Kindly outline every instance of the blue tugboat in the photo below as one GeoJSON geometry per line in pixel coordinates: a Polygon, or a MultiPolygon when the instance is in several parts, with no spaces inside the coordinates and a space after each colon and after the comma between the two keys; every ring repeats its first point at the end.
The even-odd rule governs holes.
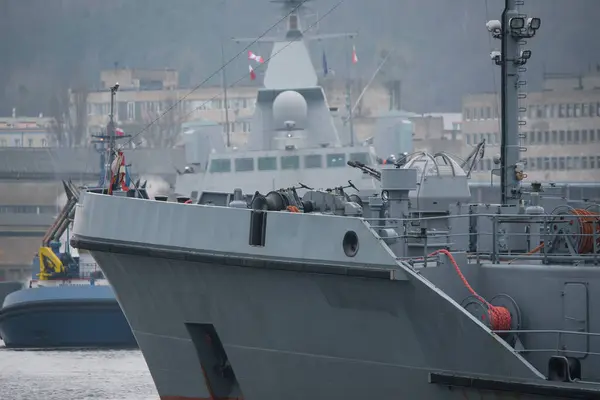
{"type": "MultiPolygon", "coordinates": [[[[32,269],[32,277],[28,288],[15,291],[7,295],[0,310],[0,336],[7,348],[94,348],[98,347],[119,348],[138,347],[134,336],[109,284],[93,259],[89,254],[80,254],[69,246],[69,234],[80,192],[71,182],[63,182],[68,201],[44,237],[42,246],[34,258],[32,269]]],[[[95,188],[85,188],[85,191],[100,192],[116,195],[147,198],[145,184],[141,187],[138,182],[130,189],[129,174],[122,151],[116,149],[115,143],[117,138],[112,116],[117,85],[111,88],[111,115],[106,134],[96,136],[101,146],[101,158],[102,172],[99,185],[95,188]],[[110,181],[105,185],[106,176],[110,181]]]]}

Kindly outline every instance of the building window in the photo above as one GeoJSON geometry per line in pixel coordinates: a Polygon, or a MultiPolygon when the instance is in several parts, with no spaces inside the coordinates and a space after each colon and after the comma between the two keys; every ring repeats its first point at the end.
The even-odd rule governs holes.
{"type": "Polygon", "coordinates": [[[574,116],[577,117],[581,117],[581,104],[575,104],[574,107],[574,116]]]}
{"type": "Polygon", "coordinates": [[[557,170],[558,168],[558,161],[557,157],[551,157],[551,169],[553,170],[557,170]]]}
{"type": "Polygon", "coordinates": [[[564,144],[565,142],[565,132],[564,130],[560,130],[559,133],[559,144],[564,144]]]}
{"type": "Polygon", "coordinates": [[[582,157],[581,158],[581,168],[583,169],[587,169],[588,167],[587,162],[587,158],[588,157],[584,156],[582,157]]]}
{"type": "Polygon", "coordinates": [[[553,144],[557,144],[558,142],[558,132],[555,130],[553,130],[552,133],[551,143],[553,144]]]}
{"type": "Polygon", "coordinates": [[[539,118],[544,118],[545,114],[544,113],[544,106],[540,105],[539,104],[536,108],[536,113],[537,111],[536,117],[539,118]]]}
{"type": "Polygon", "coordinates": [[[47,147],[48,143],[47,145],[47,141],[44,137],[42,140],[41,138],[41,146],[43,147],[47,147]]]}
{"type": "Polygon", "coordinates": [[[34,140],[30,138],[28,140],[28,147],[33,147],[33,144],[34,140]]]}
{"type": "Polygon", "coordinates": [[[594,103],[590,103],[589,106],[589,115],[590,117],[594,117],[598,115],[596,105],[594,103]]]}
{"type": "Polygon", "coordinates": [[[322,168],[322,156],[317,154],[318,155],[306,155],[304,158],[304,168],[310,169],[313,168],[322,168]]]}
{"type": "Polygon", "coordinates": [[[5,147],[7,146],[7,142],[6,139],[0,139],[0,147],[5,147]]]}
{"type": "Polygon", "coordinates": [[[550,144],[550,133],[549,131],[545,131],[544,134],[544,144],[550,144]]]}
{"type": "Polygon", "coordinates": [[[567,140],[566,140],[568,144],[571,144],[573,141],[572,135],[572,131],[571,130],[567,130],[567,140]]]}
{"type": "Polygon", "coordinates": [[[567,104],[566,109],[566,117],[568,118],[573,117],[573,104],[567,104]]]}
{"type": "Polygon", "coordinates": [[[17,147],[21,147],[21,140],[19,139],[14,139],[14,145],[17,147]]]}
{"type": "Polygon", "coordinates": [[[573,134],[573,141],[575,144],[579,144],[580,140],[580,134],[579,130],[575,130],[573,134]]]}
{"type": "Polygon", "coordinates": [[[127,118],[130,122],[131,121],[135,119],[135,103],[133,102],[127,102],[127,118]]]}
{"type": "Polygon", "coordinates": [[[254,169],[254,159],[252,158],[237,158],[234,160],[235,170],[237,172],[242,172],[253,171],[254,169]]]}
{"type": "Polygon", "coordinates": [[[469,134],[465,134],[466,145],[467,144],[471,144],[471,135],[469,134]]]}
{"type": "Polygon", "coordinates": [[[581,158],[577,156],[575,156],[574,158],[573,156],[573,161],[572,168],[577,170],[581,169],[581,158]]]}
{"type": "Polygon", "coordinates": [[[471,115],[470,110],[469,108],[465,108],[464,110],[465,120],[467,120],[467,121],[471,119],[471,115]]]}
{"type": "Polygon", "coordinates": [[[282,156],[281,159],[281,168],[282,170],[286,170],[299,169],[300,165],[300,163],[299,156],[282,156]]]}
{"type": "Polygon", "coordinates": [[[589,169],[593,169],[597,168],[595,166],[595,157],[593,156],[592,155],[589,159],[589,169]]]}
{"type": "Polygon", "coordinates": [[[277,161],[276,157],[259,157],[258,160],[258,166],[257,164],[258,170],[264,171],[262,170],[276,170],[277,168],[277,161]]]}
{"type": "Polygon", "coordinates": [[[588,134],[587,130],[582,130],[581,133],[581,142],[582,144],[586,144],[588,140],[588,134]]]}
{"type": "Polygon", "coordinates": [[[544,170],[550,170],[550,159],[549,157],[545,157],[544,160],[544,170]]]}
{"type": "Polygon", "coordinates": [[[584,103],[583,105],[582,103],[582,117],[588,117],[589,115],[589,105],[588,103],[584,103]]]}
{"type": "Polygon", "coordinates": [[[559,104],[558,109],[558,117],[560,118],[564,118],[566,115],[565,109],[565,105],[563,104],[559,104]]]}
{"type": "Polygon", "coordinates": [[[555,118],[557,113],[557,106],[556,104],[552,104],[550,105],[549,116],[551,118],[555,118]]]}
{"type": "Polygon", "coordinates": [[[485,112],[486,114],[485,115],[486,119],[490,119],[492,118],[491,107],[486,107],[485,112]]]}

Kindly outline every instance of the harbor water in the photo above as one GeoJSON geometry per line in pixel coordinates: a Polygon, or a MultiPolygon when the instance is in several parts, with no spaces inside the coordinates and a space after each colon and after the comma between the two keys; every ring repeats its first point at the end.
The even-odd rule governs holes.
{"type": "Polygon", "coordinates": [[[18,350],[6,349],[0,340],[0,399],[21,400],[131,400],[158,400],[158,395],[140,350],[18,350]]]}

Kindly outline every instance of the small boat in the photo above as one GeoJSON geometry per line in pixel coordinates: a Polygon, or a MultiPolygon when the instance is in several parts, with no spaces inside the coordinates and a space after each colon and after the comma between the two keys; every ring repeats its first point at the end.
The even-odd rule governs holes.
{"type": "MultiPolygon", "coordinates": [[[[111,121],[107,128],[107,134],[96,136],[101,146],[101,178],[97,187],[87,188],[81,191],[70,182],[62,181],[68,199],[65,206],[43,238],[42,246],[34,258],[32,269],[32,277],[27,288],[14,291],[6,296],[0,310],[0,337],[8,348],[130,348],[137,347],[136,341],[111,287],[96,263],[88,253],[80,253],[69,245],[71,228],[80,193],[85,191],[122,196],[147,198],[145,184],[131,183],[123,152],[115,147],[116,140],[127,136],[117,135],[111,111],[111,121]],[[104,179],[109,177],[107,186],[104,179]]],[[[113,98],[116,92],[117,85],[110,90],[113,98]]]]}
{"type": "Polygon", "coordinates": [[[6,347],[13,348],[79,348],[94,347],[125,348],[137,346],[129,325],[120,308],[111,287],[89,254],[78,255],[75,249],[68,250],[68,234],[62,247],[67,247],[67,251],[60,252],[61,241],[52,241],[49,247],[42,247],[34,259],[29,287],[15,291],[6,296],[0,312],[0,335],[6,347]],[[49,260],[56,266],[63,266],[62,272],[45,275],[40,266],[49,264],[49,260]]]}

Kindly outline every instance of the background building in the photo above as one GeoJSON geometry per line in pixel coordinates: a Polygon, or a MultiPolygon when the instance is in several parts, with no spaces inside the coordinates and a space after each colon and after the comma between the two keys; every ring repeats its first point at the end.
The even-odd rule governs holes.
{"type": "MultiPolygon", "coordinates": [[[[522,158],[526,163],[526,172],[529,180],[554,181],[600,181],[600,74],[592,74],[579,76],[556,74],[549,74],[545,77],[543,91],[527,93],[527,97],[521,100],[521,120],[520,132],[522,148],[522,158]]],[[[499,154],[500,133],[500,98],[494,94],[467,95],[463,100],[463,136],[467,147],[475,145],[482,140],[486,140],[486,156],[477,166],[474,177],[481,179],[490,179],[490,171],[497,167],[493,162],[494,155],[499,154]]]]}
{"type": "Polygon", "coordinates": [[[0,147],[46,147],[50,146],[54,143],[55,135],[53,129],[55,122],[53,118],[46,118],[42,116],[36,117],[14,117],[0,118],[0,147]]]}

